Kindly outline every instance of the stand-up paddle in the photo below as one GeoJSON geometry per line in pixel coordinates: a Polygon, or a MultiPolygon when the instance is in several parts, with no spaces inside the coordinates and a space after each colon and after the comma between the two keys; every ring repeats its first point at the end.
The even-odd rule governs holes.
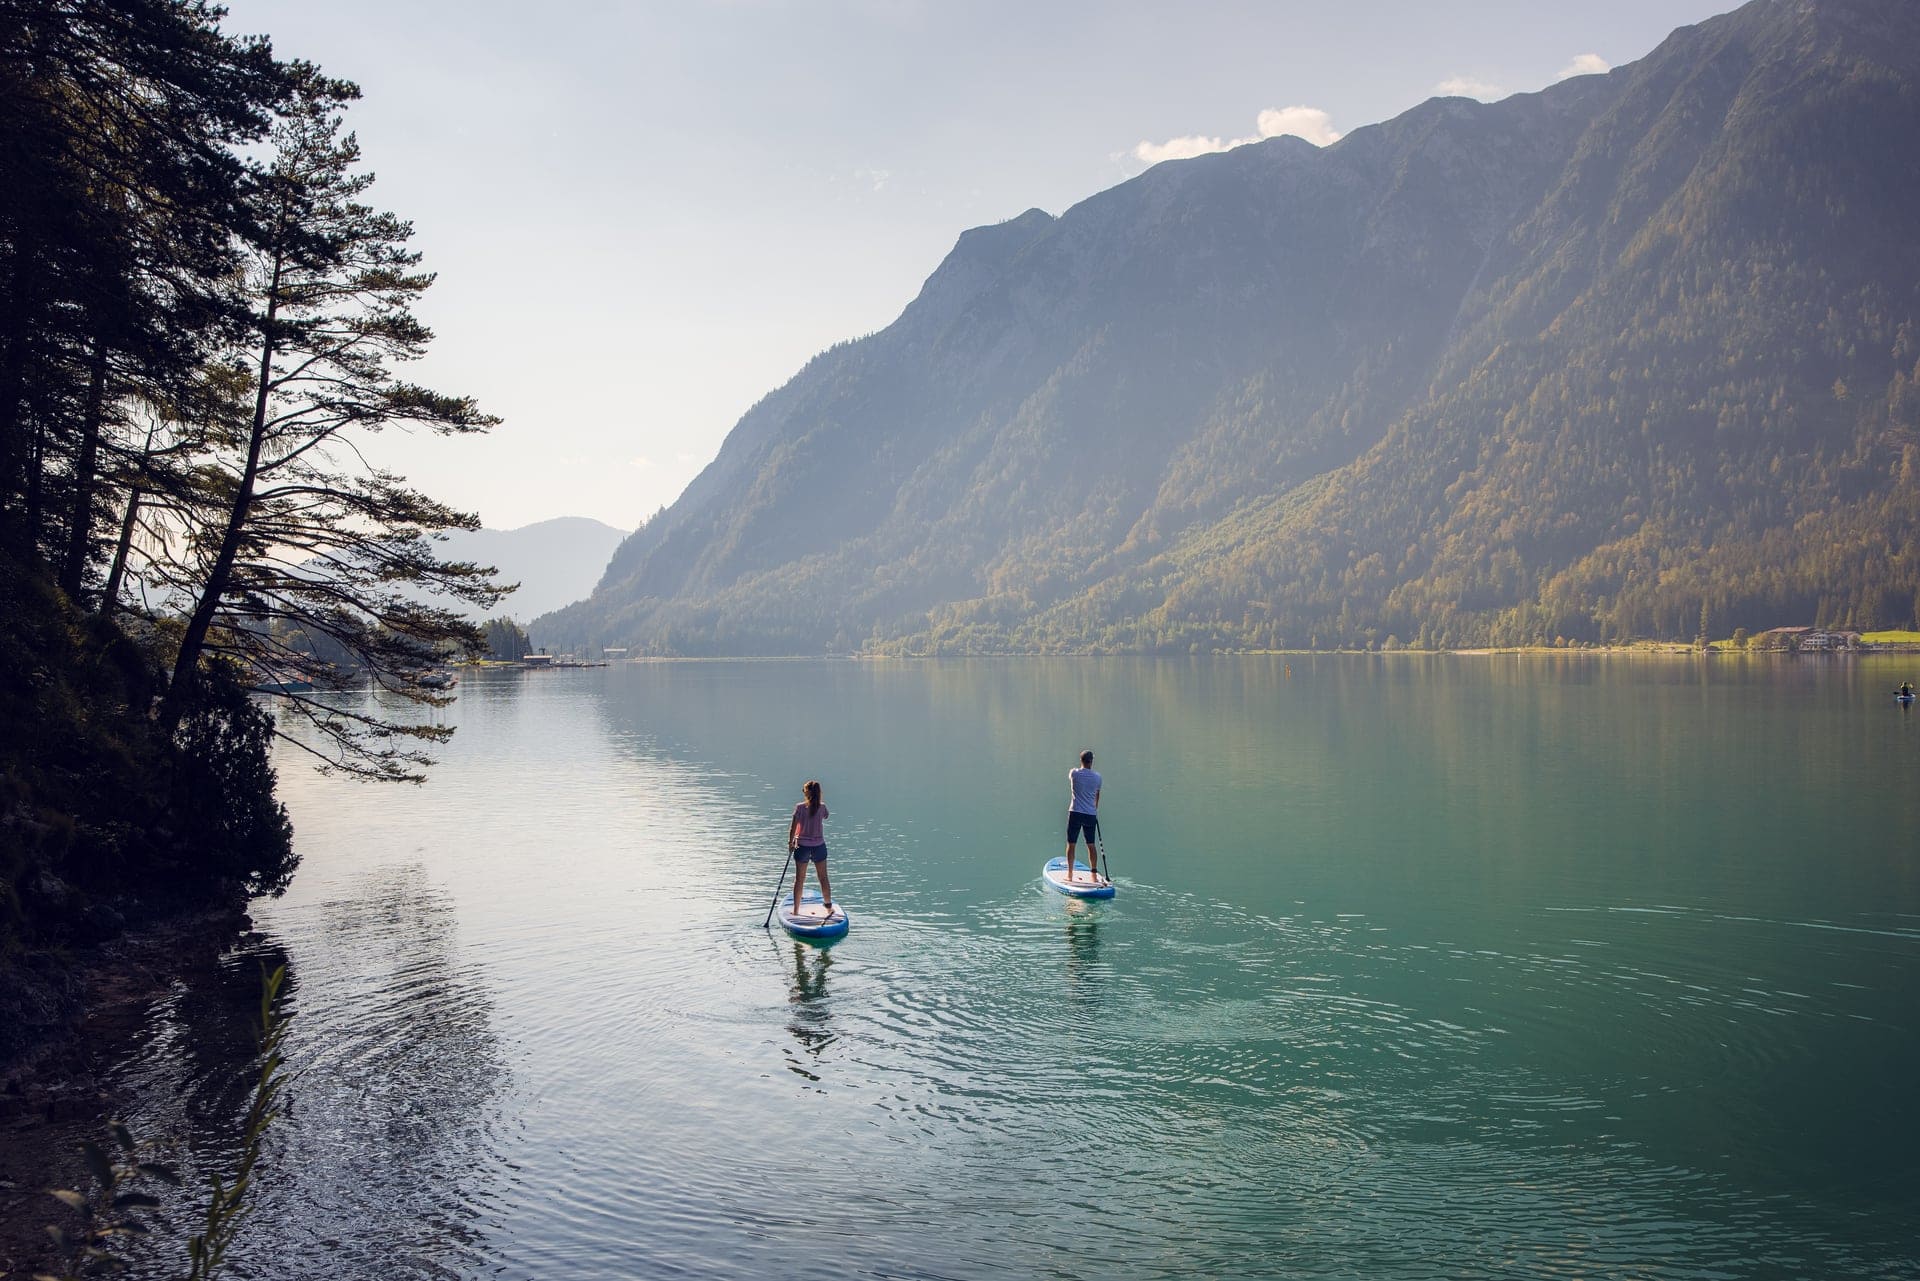
{"type": "Polygon", "coordinates": [[[780,880],[777,884],[773,897],[770,903],[765,923],[763,923],[763,929],[769,929],[774,910],[785,887],[786,881],[786,870],[793,858],[793,849],[791,844],[788,849],[786,858],[783,862],[783,867],[780,880]]]}
{"type": "Polygon", "coordinates": [[[1106,880],[1111,883],[1113,879],[1105,839],[1104,824],[1096,828],[1096,836],[1097,846],[1101,861],[1101,871],[1106,880]]]}

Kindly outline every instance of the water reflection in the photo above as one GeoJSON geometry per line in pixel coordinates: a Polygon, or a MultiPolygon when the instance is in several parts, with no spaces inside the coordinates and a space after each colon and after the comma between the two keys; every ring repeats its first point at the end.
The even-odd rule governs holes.
{"type": "MultiPolygon", "coordinates": [[[[1900,1066],[1914,1061],[1920,958],[1913,721],[1857,699],[1838,667],[1761,680],[1739,667],[1391,657],[1378,659],[891,664],[668,664],[462,686],[462,732],[432,783],[404,793],[290,784],[306,865],[290,896],[260,913],[298,973],[295,1057],[312,1063],[262,1186],[275,1200],[246,1256],[260,1276],[1140,1276],[1626,1274],[1654,1259],[1672,1276],[1752,1275],[1761,1249],[1781,1275],[1914,1275],[1910,1209],[1884,1190],[1910,1185],[1915,1136],[1900,1066]],[[760,932],[794,780],[823,777],[835,809],[835,864],[863,925],[834,950],[760,932]],[[1098,747],[1130,883],[1116,904],[1060,899],[1034,877],[1056,844],[1070,753],[1098,747]],[[1078,1174],[1101,1171],[1101,1203],[1077,1206],[1078,1174]]],[[[207,1118],[230,1115],[218,1061],[247,1053],[256,962],[237,958],[230,1009],[173,1010],[180,1080],[204,1079],[207,1118]]]]}
{"type": "MultiPolygon", "coordinates": [[[[229,1179],[239,1162],[246,1115],[258,1069],[259,1008],[265,974],[289,961],[286,951],[272,938],[250,934],[211,968],[191,974],[150,1011],[140,1042],[106,1074],[113,1088],[134,1098],[138,1107],[127,1119],[135,1136],[180,1169],[189,1188],[202,1188],[213,1174],[229,1179]]],[[[136,1276],[152,1266],[160,1276],[178,1273],[174,1233],[191,1229],[196,1195],[173,1194],[154,1212],[153,1220],[169,1243],[165,1266],[158,1266],[151,1240],[135,1241],[136,1276]]],[[[292,1006],[299,987],[298,973],[289,965],[278,1005],[283,1013],[292,1006]]]]}
{"type": "MultiPolygon", "coordinates": [[[[798,940],[788,940],[792,950],[792,980],[789,995],[790,1016],[787,1027],[805,1053],[816,1060],[835,1039],[831,1026],[831,1009],[827,1001],[827,977],[833,963],[832,947],[813,946],[798,940]]],[[[819,1078],[789,1056],[789,1069],[816,1082],[819,1078]]]]}
{"type": "Polygon", "coordinates": [[[1100,912],[1097,906],[1084,900],[1068,898],[1063,900],[1066,919],[1064,929],[1066,945],[1065,973],[1069,992],[1077,992],[1098,967],[1100,947],[1100,912]]]}
{"type": "MultiPolygon", "coordinates": [[[[122,1065],[115,1083],[143,1102],[136,1132],[175,1134],[188,1188],[232,1173],[257,1066],[254,1055],[261,973],[286,963],[283,1011],[292,1017],[284,1052],[293,1078],[260,1170],[234,1276],[447,1276],[479,1263],[497,1146],[498,1105],[509,1078],[489,1022],[490,1003],[473,967],[460,958],[451,903],[415,864],[371,880],[356,894],[277,916],[272,933],[252,936],[226,957],[217,977],[184,990],[151,1024],[151,1042],[122,1065]]],[[[174,1277],[189,1215],[170,1211],[161,1218],[162,1231],[136,1261],[134,1276],[174,1277]]]]}
{"type": "Polygon", "coordinates": [[[326,967],[305,966],[310,998],[353,1009],[352,1022],[323,1029],[295,1021],[287,1055],[298,1069],[298,1110],[279,1139],[299,1160],[269,1182],[260,1217],[286,1219],[275,1235],[292,1259],[306,1258],[313,1274],[381,1270],[387,1275],[445,1276],[448,1268],[478,1261],[473,1245],[488,1213],[501,1097],[510,1082],[479,967],[459,951],[453,900],[416,864],[387,869],[351,895],[320,903],[310,914],[281,924],[327,938],[326,967]],[[353,1224],[377,1224],[379,1231],[341,1230],[353,1224]],[[311,1210],[327,1207],[318,1226],[311,1210]]]}

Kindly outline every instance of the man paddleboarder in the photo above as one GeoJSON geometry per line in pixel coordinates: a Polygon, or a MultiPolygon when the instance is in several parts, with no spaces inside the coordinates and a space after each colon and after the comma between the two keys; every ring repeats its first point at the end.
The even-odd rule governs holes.
{"type": "Polygon", "coordinates": [[[1069,777],[1071,794],[1065,851],[1067,881],[1073,883],[1076,842],[1084,832],[1091,878],[1100,880],[1096,843],[1098,828],[1097,814],[1101,791],[1102,777],[1092,769],[1094,754],[1089,748],[1080,754],[1080,767],[1070,770],[1069,777]]]}

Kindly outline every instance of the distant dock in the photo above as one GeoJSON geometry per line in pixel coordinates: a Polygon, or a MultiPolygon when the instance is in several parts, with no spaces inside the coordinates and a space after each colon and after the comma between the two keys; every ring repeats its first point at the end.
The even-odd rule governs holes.
{"type": "Polygon", "coordinates": [[[520,662],[520,667],[531,670],[572,669],[606,667],[610,664],[606,661],[583,660],[571,655],[553,655],[541,653],[524,655],[520,662]]]}

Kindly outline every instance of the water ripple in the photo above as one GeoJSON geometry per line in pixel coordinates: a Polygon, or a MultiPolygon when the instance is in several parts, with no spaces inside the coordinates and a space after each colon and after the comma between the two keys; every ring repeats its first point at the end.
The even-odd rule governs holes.
{"type": "MultiPolygon", "coordinates": [[[[1282,893],[1238,870],[1209,889],[1209,853],[1168,836],[1127,864],[1111,903],[1063,901],[1037,879],[1039,859],[960,840],[978,804],[940,811],[914,761],[888,784],[909,806],[839,791],[838,760],[811,738],[772,767],[758,754],[796,698],[791,673],[934,701],[953,668],[691,666],[511,688],[464,681],[448,766],[402,805],[303,777],[287,784],[307,863],[287,898],[259,905],[260,938],[230,958],[215,988],[174,993],[117,1071],[146,1103],[135,1128],[172,1142],[195,1179],[228,1167],[247,1084],[251,1004],[261,964],[289,963],[295,1081],[236,1275],[375,1277],[1351,1277],[1914,1275],[1912,1126],[1887,1084],[1920,1054],[1911,998],[1920,980],[1920,917],[1890,897],[1853,914],[1757,893],[1704,908],[1658,865],[1611,874],[1598,858],[1507,862],[1494,824],[1452,810],[1474,839],[1395,861],[1393,830],[1329,831],[1322,865],[1303,831],[1282,893]],[[822,948],[762,928],[793,782],[818,771],[852,820],[835,829],[834,885],[855,916],[848,939],[822,948]]],[[[1317,740],[1286,760],[1303,796],[1361,827],[1371,790],[1324,773],[1317,740]]],[[[890,725],[967,727],[1050,694],[977,707],[978,673],[954,685],[965,716],[917,703],[890,725]]],[[[971,796],[1018,794],[1008,766],[984,746],[968,764],[971,796]]],[[[160,1277],[191,1219],[171,1209],[136,1275],[160,1277]]],[[[1450,737],[1424,762],[1457,784],[1495,766],[1456,760],[1450,737]]],[[[1327,719],[1343,733],[1406,723],[1384,717],[1327,719]]],[[[1214,800],[1262,797],[1246,783],[1214,800]]]]}

